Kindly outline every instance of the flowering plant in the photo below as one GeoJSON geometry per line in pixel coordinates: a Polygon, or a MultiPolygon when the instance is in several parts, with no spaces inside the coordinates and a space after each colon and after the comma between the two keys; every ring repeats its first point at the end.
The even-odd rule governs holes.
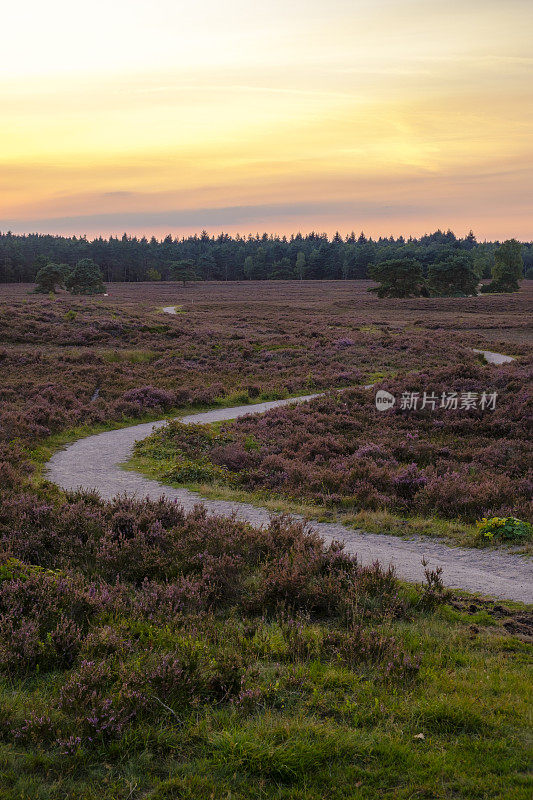
{"type": "Polygon", "coordinates": [[[478,537],[485,540],[491,541],[495,538],[504,540],[517,542],[531,539],[533,535],[533,526],[529,523],[514,517],[495,517],[489,518],[483,517],[480,521],[476,523],[478,531],[477,532],[478,537]]]}

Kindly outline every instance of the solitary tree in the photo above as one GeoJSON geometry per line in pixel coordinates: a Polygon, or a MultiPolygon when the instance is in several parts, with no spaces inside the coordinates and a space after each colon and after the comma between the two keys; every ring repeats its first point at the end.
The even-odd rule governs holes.
{"type": "Polygon", "coordinates": [[[476,293],[479,278],[473,266],[472,259],[469,253],[464,252],[450,255],[446,258],[430,265],[428,272],[428,278],[427,283],[430,294],[436,296],[468,296],[476,293]]]}
{"type": "Polygon", "coordinates": [[[181,280],[184,287],[188,281],[196,281],[198,278],[193,263],[190,259],[184,259],[178,261],[172,262],[169,266],[172,277],[176,280],[181,280]]]}
{"type": "Polygon", "coordinates": [[[69,265],[65,264],[57,264],[50,262],[40,268],[35,278],[36,282],[35,292],[40,293],[46,293],[55,292],[57,288],[64,288],[66,280],[70,271],[69,265]]]}
{"type": "Polygon", "coordinates": [[[99,268],[92,259],[81,259],[77,263],[66,279],[65,284],[67,289],[73,294],[84,294],[89,295],[105,293],[105,287],[103,283],[103,276],[99,268]]]}
{"type": "Polygon", "coordinates": [[[372,266],[370,270],[370,277],[381,285],[372,287],[368,291],[376,292],[379,298],[388,297],[404,298],[426,294],[422,273],[421,265],[415,259],[406,258],[388,260],[372,266]]]}

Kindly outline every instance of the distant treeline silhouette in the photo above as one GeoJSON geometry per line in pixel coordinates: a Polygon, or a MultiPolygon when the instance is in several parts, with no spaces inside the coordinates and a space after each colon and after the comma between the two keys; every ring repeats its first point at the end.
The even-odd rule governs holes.
{"type": "MultiPolygon", "coordinates": [[[[338,233],[331,238],[324,234],[315,233],[286,236],[267,234],[246,236],[222,234],[211,236],[205,231],[198,235],[178,238],[169,235],[162,239],[128,236],[92,239],[38,234],[17,235],[10,232],[0,233],[0,282],[33,282],[38,269],[49,262],[74,266],[80,259],[92,258],[100,268],[106,281],[127,281],[166,280],[172,278],[172,265],[181,262],[189,268],[198,280],[366,279],[370,266],[385,260],[410,257],[417,259],[425,272],[429,265],[460,251],[469,253],[484,277],[490,277],[497,242],[478,243],[472,232],[464,238],[457,238],[452,231],[439,231],[417,238],[392,237],[368,238],[363,234],[343,237],[338,233]]],[[[533,268],[533,242],[523,244],[524,272],[533,268]]]]}

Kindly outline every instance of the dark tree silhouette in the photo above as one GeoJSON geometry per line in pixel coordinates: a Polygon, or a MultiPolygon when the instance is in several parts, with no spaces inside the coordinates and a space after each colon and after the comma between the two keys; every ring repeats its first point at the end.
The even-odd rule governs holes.
{"type": "MultiPolygon", "coordinates": [[[[450,231],[444,232],[440,230],[417,239],[400,237],[369,238],[362,232],[358,237],[354,232],[343,238],[338,232],[332,239],[323,233],[296,234],[289,237],[264,234],[233,236],[224,233],[211,237],[206,231],[182,239],[169,235],[162,239],[128,236],[88,239],[84,237],[66,237],[36,234],[20,236],[9,233],[0,233],[0,282],[32,282],[41,268],[49,263],[68,264],[71,272],[80,260],[90,259],[100,266],[105,281],[145,281],[160,277],[163,281],[173,278],[172,265],[183,261],[189,262],[198,280],[349,279],[368,279],[372,265],[392,260],[416,259],[426,277],[431,265],[441,262],[456,254],[469,253],[480,277],[488,277],[495,262],[495,253],[501,245],[489,242],[477,243],[474,234],[459,239],[450,231]]],[[[525,271],[533,267],[533,243],[521,245],[525,271]]],[[[504,243],[498,269],[505,274],[503,267],[508,259],[508,243],[504,243]]]]}

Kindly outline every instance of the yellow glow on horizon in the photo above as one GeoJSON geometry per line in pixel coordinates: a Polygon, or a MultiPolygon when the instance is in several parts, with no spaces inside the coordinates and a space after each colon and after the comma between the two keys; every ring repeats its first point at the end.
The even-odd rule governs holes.
{"type": "Polygon", "coordinates": [[[288,11],[280,0],[252,7],[243,0],[184,2],[135,0],[95,1],[89,12],[63,0],[27,1],[6,11],[4,29],[12,31],[0,53],[0,106],[0,230],[99,234],[183,232],[202,229],[235,231],[364,228],[369,234],[420,234],[432,227],[457,227],[459,234],[473,227],[481,238],[533,237],[531,184],[533,127],[531,38],[533,3],[515,0],[502,5],[494,0],[378,0],[294,1],[288,11]],[[20,22],[31,11],[26,28],[20,22]]]}

